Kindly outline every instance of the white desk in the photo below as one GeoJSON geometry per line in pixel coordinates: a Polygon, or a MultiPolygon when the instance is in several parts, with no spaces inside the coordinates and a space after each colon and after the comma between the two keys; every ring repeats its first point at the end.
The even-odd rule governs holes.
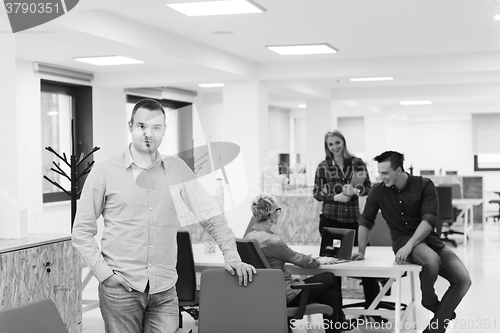
{"type": "Polygon", "coordinates": [[[483,202],[483,199],[452,199],[452,205],[456,206],[457,208],[462,210],[456,219],[463,218],[464,222],[463,228],[464,237],[463,241],[464,247],[467,243],[467,240],[470,235],[471,238],[474,223],[473,218],[473,207],[479,205],[483,202]]]}
{"type": "MultiPolygon", "coordinates": [[[[288,263],[286,267],[292,274],[303,275],[311,275],[327,271],[333,272],[336,276],[365,277],[388,278],[388,282],[383,286],[378,295],[368,309],[352,309],[348,308],[344,309],[345,313],[358,315],[363,314],[368,315],[395,316],[394,331],[399,333],[410,314],[413,314],[413,320],[416,322],[415,282],[416,278],[416,273],[421,270],[421,266],[412,264],[399,265],[394,262],[394,255],[390,247],[368,247],[366,252],[367,258],[362,261],[356,261],[332,265],[325,265],[315,269],[306,269],[288,263]],[[405,311],[401,311],[401,283],[402,275],[406,272],[410,278],[411,288],[411,299],[405,311]],[[393,290],[396,301],[395,311],[380,309],[375,309],[391,286],[393,286],[393,290]]],[[[223,267],[223,257],[218,247],[215,253],[210,254],[204,253],[204,244],[194,244],[193,248],[196,270],[199,272],[209,268],[223,267]]],[[[308,254],[317,255],[320,248],[316,245],[291,245],[290,247],[298,252],[308,254]]]]}

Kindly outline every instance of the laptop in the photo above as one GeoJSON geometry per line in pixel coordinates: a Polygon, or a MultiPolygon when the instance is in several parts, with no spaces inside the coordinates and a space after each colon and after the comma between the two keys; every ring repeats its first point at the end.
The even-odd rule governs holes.
{"type": "Polygon", "coordinates": [[[322,232],[322,239],[320,249],[320,256],[329,257],[333,257],[337,259],[337,263],[347,262],[351,261],[351,257],[354,245],[355,230],[351,229],[335,228],[325,227],[322,232]]]}

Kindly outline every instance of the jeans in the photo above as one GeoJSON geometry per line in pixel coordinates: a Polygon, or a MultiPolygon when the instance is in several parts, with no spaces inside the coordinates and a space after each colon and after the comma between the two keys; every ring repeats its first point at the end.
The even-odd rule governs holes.
{"type": "Polygon", "coordinates": [[[455,310],[467,292],[471,285],[471,280],[467,270],[462,262],[450,248],[446,246],[440,250],[435,251],[429,247],[426,243],[421,243],[413,248],[412,252],[408,258],[408,261],[422,266],[420,274],[420,279],[422,295],[422,305],[426,308],[434,312],[434,317],[431,321],[428,327],[429,332],[444,333],[447,325],[451,319],[455,310]],[[440,301],[437,296],[434,288],[438,275],[448,280],[450,286],[440,301]]]}
{"type": "Polygon", "coordinates": [[[176,331],[179,325],[178,302],[175,286],[165,291],[154,294],[149,294],[149,287],[143,293],[133,290],[130,293],[120,286],[114,287],[107,287],[101,283],[99,286],[99,303],[102,315],[105,325],[105,333],[172,333],[176,331]]]}

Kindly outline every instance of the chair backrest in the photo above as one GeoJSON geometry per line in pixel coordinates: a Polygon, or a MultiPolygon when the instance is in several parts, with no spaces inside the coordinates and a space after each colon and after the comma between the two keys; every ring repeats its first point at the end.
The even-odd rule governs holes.
{"type": "Polygon", "coordinates": [[[0,333],[69,333],[54,302],[49,298],[29,303],[21,306],[0,311],[0,333]]]}
{"type": "Polygon", "coordinates": [[[283,271],[276,269],[258,269],[251,282],[246,287],[238,285],[238,277],[230,275],[225,269],[212,269],[203,271],[201,278],[200,311],[199,322],[199,333],[216,333],[227,332],[250,333],[284,333],[288,332],[285,285],[283,271]]]}
{"type": "Polygon", "coordinates": [[[436,188],[438,197],[439,205],[439,209],[438,216],[445,220],[454,219],[454,209],[452,204],[453,192],[452,187],[438,186],[436,188]]]}
{"type": "Polygon", "coordinates": [[[176,285],[177,293],[179,301],[190,301],[195,299],[196,295],[196,276],[194,259],[189,232],[185,231],[179,231],[177,234],[177,244],[178,248],[177,257],[177,263],[176,270],[177,268],[178,279],[176,285]]]}
{"type": "Polygon", "coordinates": [[[451,189],[451,195],[452,199],[459,199],[463,198],[461,186],[460,184],[452,183],[443,183],[438,186],[439,187],[450,187],[451,189]]]}
{"type": "Polygon", "coordinates": [[[268,261],[257,242],[255,239],[247,239],[237,238],[236,240],[237,250],[243,262],[247,263],[253,266],[258,269],[271,268],[271,266],[268,261]]]}
{"type": "Polygon", "coordinates": [[[375,222],[374,226],[371,230],[369,238],[369,242],[371,246],[392,246],[392,240],[389,228],[386,221],[382,216],[381,212],[378,212],[375,222]]]}

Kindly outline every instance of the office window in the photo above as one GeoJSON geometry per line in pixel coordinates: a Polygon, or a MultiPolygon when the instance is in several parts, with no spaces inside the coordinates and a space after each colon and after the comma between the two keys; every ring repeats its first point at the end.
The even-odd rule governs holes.
{"type": "MultiPolygon", "coordinates": [[[[72,153],[71,126],[71,121],[74,120],[75,148],[75,155],[79,156],[93,149],[92,130],[92,87],[42,80],[41,85],[41,130],[42,138],[41,142],[42,156],[42,174],[70,191],[70,180],[50,169],[54,167],[53,161],[57,164],[69,175],[70,171],[63,161],[44,148],[49,146],[62,156],[66,155],[68,162],[72,153]]],[[[43,202],[70,201],[70,197],[61,190],[43,178],[43,202]]],[[[78,190],[82,188],[85,176],[77,182],[78,190]]],[[[86,167],[87,163],[83,163],[79,168],[80,173],[86,167]]],[[[93,159],[91,155],[86,161],[90,163],[93,159]]]]}
{"type": "Polygon", "coordinates": [[[474,155],[474,171],[500,171],[500,154],[476,154],[478,155],[474,155]]]}

